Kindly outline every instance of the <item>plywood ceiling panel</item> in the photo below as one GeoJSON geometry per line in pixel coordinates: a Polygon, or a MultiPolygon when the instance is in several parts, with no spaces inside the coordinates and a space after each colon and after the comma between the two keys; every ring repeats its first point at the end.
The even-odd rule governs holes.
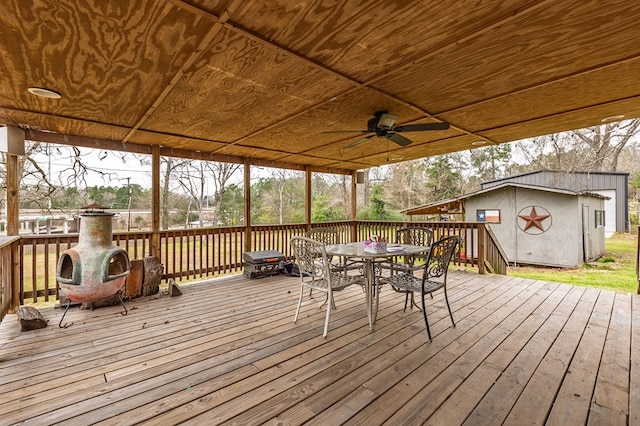
{"type": "Polygon", "coordinates": [[[502,143],[563,130],[599,125],[604,117],[619,115],[629,118],[640,117],[640,44],[636,41],[640,10],[632,0],[540,0],[467,2],[368,0],[358,2],[197,0],[158,2],[154,0],[84,0],[36,0],[7,2],[0,17],[0,124],[33,129],[32,136],[44,139],[53,131],[75,144],[132,145],[142,153],[144,146],[161,145],[163,150],[266,163],[344,171],[472,148],[471,142],[482,139],[490,143],[502,143]],[[356,133],[324,133],[331,130],[365,129],[372,114],[380,109],[399,116],[396,125],[446,120],[452,124],[450,130],[406,134],[414,142],[405,148],[375,137],[352,149],[343,147],[364,135],[356,133]],[[27,87],[46,87],[62,94],[62,99],[42,99],[27,93],[27,87]]]}

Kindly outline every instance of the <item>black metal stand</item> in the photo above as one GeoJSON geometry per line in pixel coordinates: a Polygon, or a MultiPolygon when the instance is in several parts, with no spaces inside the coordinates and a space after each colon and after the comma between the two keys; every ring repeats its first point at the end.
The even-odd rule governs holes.
{"type": "Polygon", "coordinates": [[[65,310],[62,317],[61,318],[59,324],[59,328],[65,328],[65,329],[71,326],[74,323],[69,324],[65,323],[66,324],[62,325],[62,322],[70,306],[71,302],[71,300],[69,299],[67,299],[67,304],[65,308],[65,310]]]}
{"type": "MultiPolygon", "coordinates": [[[[67,324],[69,323],[62,324],[64,318],[69,308],[71,303],[71,299],[67,299],[67,304],[65,308],[65,310],[60,320],[59,324],[59,328],[63,328],[65,329],[70,327],[73,323],[67,324]]],[[[124,312],[120,312],[121,315],[124,316],[128,315],[128,311],[124,303],[121,295],[119,291],[118,293],[116,293],[122,306],[124,310],[124,312]]]]}

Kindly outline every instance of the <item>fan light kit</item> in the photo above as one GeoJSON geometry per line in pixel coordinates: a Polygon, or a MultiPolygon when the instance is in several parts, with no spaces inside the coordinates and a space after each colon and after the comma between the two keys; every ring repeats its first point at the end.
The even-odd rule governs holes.
{"type": "Polygon", "coordinates": [[[37,87],[31,87],[27,89],[27,91],[32,94],[40,97],[52,99],[60,99],[62,96],[58,93],[50,89],[37,87]]]}
{"type": "Polygon", "coordinates": [[[615,116],[610,116],[602,119],[601,122],[607,123],[621,120],[626,116],[624,115],[613,115],[615,116]]]}
{"type": "Polygon", "coordinates": [[[372,133],[345,146],[345,148],[350,148],[360,144],[374,137],[380,137],[385,138],[401,146],[407,146],[413,142],[399,133],[404,132],[426,131],[435,130],[447,130],[451,125],[447,122],[442,122],[395,126],[396,121],[399,117],[396,115],[390,114],[385,111],[378,111],[374,113],[374,117],[368,120],[366,130],[354,130],[326,131],[321,133],[339,133],[344,132],[367,133],[372,133]]]}

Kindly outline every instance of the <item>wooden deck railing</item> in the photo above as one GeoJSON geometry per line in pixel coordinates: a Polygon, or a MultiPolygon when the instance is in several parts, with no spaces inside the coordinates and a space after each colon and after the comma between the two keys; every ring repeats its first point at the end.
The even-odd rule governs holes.
{"type": "MultiPolygon", "coordinates": [[[[278,250],[290,259],[291,253],[288,241],[292,236],[303,235],[311,226],[328,226],[339,229],[342,241],[363,240],[374,234],[393,242],[396,230],[403,227],[424,225],[434,230],[435,239],[457,234],[461,239],[461,247],[455,259],[456,264],[477,267],[480,273],[484,273],[488,264],[492,272],[506,274],[507,260],[491,233],[482,223],[444,222],[402,222],[348,221],[324,223],[253,226],[250,234],[251,250],[278,250]]],[[[242,254],[245,250],[246,236],[244,226],[172,230],[159,232],[160,250],[160,260],[164,268],[163,279],[173,278],[178,281],[205,278],[240,272],[243,267],[242,254]]],[[[60,254],[77,243],[78,234],[30,235],[19,237],[19,304],[57,299],[56,266],[60,254]]],[[[131,260],[150,256],[152,231],[139,232],[115,232],[113,236],[114,243],[126,250],[131,260]]]]}
{"type": "Polygon", "coordinates": [[[14,273],[19,241],[20,237],[3,237],[0,241],[0,323],[9,310],[10,310],[14,292],[13,282],[17,274],[14,273]]]}

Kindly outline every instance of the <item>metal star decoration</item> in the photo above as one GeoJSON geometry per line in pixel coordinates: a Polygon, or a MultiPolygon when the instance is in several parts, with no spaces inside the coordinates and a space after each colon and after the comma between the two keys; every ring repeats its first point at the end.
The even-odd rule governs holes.
{"type": "Polygon", "coordinates": [[[534,205],[528,215],[520,215],[518,216],[527,222],[523,230],[526,231],[532,227],[535,227],[544,232],[544,228],[541,222],[550,217],[550,215],[538,215],[534,205]]]}

